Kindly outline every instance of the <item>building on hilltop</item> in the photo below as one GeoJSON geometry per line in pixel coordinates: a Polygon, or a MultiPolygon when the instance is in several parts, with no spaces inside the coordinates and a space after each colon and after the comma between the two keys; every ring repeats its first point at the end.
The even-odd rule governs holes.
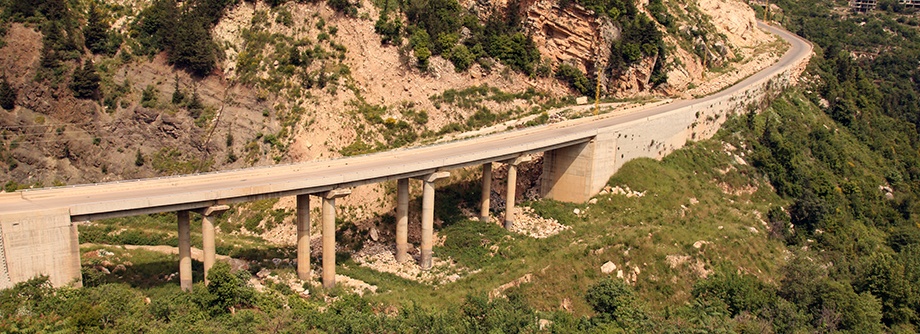
{"type": "MultiPolygon", "coordinates": [[[[873,9],[877,6],[878,2],[877,0],[850,0],[850,8],[855,12],[861,13],[865,13],[873,9]]],[[[912,1],[918,1],[916,0],[909,0],[912,1]]]]}

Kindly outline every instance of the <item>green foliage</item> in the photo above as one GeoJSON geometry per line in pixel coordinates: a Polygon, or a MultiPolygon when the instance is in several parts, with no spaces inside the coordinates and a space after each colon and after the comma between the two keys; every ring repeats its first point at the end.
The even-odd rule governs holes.
{"type": "Polygon", "coordinates": [[[15,103],[17,98],[18,92],[7,80],[6,77],[0,77],[0,107],[7,110],[11,110],[15,107],[15,103]]]}
{"type": "Polygon", "coordinates": [[[158,92],[155,86],[151,85],[147,85],[142,92],[141,105],[146,108],[152,108],[156,107],[158,98],[157,99],[158,92]]]}
{"type": "Polygon", "coordinates": [[[241,271],[232,274],[229,264],[220,260],[208,271],[208,279],[210,282],[207,287],[207,292],[215,297],[209,303],[213,311],[217,313],[224,313],[229,312],[231,308],[245,307],[251,305],[254,300],[255,291],[248,286],[249,272],[241,271]]]}
{"type": "Polygon", "coordinates": [[[82,67],[79,67],[74,70],[72,82],[69,87],[73,92],[75,97],[83,99],[97,99],[99,96],[99,87],[101,79],[97,73],[95,67],[91,61],[87,60],[82,67]]]}
{"type": "Polygon", "coordinates": [[[585,299],[598,315],[594,320],[597,324],[609,323],[613,323],[624,330],[630,332],[651,330],[651,324],[649,320],[648,315],[639,301],[631,287],[619,279],[604,279],[589,288],[585,296],[585,299]]]}
{"type": "Polygon", "coordinates": [[[134,24],[134,33],[148,53],[153,53],[159,51],[166,51],[170,63],[187,70],[194,75],[206,76],[215,68],[217,59],[222,56],[220,47],[213,41],[210,31],[223,15],[227,7],[236,2],[232,0],[198,0],[190,1],[180,8],[174,0],[156,0],[139,14],[134,24]]]}
{"type": "Polygon", "coordinates": [[[465,302],[461,306],[467,331],[478,333],[514,333],[531,332],[536,330],[533,311],[526,302],[522,294],[513,292],[508,294],[507,298],[499,298],[491,299],[484,295],[468,295],[465,302]]]}
{"type": "Polygon", "coordinates": [[[360,8],[360,2],[353,2],[349,0],[327,0],[327,5],[337,11],[351,17],[357,17],[357,9],[360,8]]]}
{"type": "Polygon", "coordinates": [[[397,46],[402,44],[402,39],[401,35],[402,31],[402,22],[398,19],[389,19],[387,15],[381,14],[380,18],[376,22],[374,26],[376,33],[381,35],[381,43],[386,44],[397,45],[397,46]]]}
{"type": "Polygon", "coordinates": [[[573,89],[579,93],[586,96],[595,96],[596,85],[592,83],[590,79],[587,78],[583,72],[572,66],[567,64],[560,64],[556,70],[555,75],[557,79],[565,82],[573,89]]]}
{"type": "Polygon", "coordinates": [[[731,316],[737,316],[743,312],[755,312],[774,304],[777,300],[774,288],[765,284],[755,277],[724,269],[716,274],[699,281],[695,284],[692,292],[694,297],[700,299],[715,298],[726,305],[731,316]]]}
{"type": "Polygon", "coordinates": [[[136,152],[135,160],[134,164],[139,167],[144,165],[146,161],[143,154],[141,153],[139,149],[136,152]]]}
{"type": "MultiPolygon", "coordinates": [[[[480,222],[463,220],[442,229],[439,233],[447,236],[442,246],[436,248],[436,252],[442,256],[448,256],[458,263],[471,268],[480,268],[488,263],[492,263],[503,258],[502,254],[494,254],[490,248],[500,244],[504,236],[508,235],[507,231],[494,224],[484,224],[480,222]]],[[[500,248],[500,253],[509,251],[500,248]]]]}
{"type": "Polygon", "coordinates": [[[100,7],[93,1],[88,9],[87,18],[87,25],[83,28],[83,32],[85,45],[92,52],[97,54],[114,55],[120,46],[121,42],[121,36],[115,32],[110,31],[110,26],[105,15],[100,7]]]}

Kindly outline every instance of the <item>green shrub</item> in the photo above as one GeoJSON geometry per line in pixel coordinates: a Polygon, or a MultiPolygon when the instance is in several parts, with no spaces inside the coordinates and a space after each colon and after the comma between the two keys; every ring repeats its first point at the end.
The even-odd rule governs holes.
{"type": "Polygon", "coordinates": [[[587,96],[594,96],[595,85],[586,77],[584,73],[572,66],[567,64],[560,64],[555,73],[556,78],[568,84],[569,86],[580,94],[587,96]]]}

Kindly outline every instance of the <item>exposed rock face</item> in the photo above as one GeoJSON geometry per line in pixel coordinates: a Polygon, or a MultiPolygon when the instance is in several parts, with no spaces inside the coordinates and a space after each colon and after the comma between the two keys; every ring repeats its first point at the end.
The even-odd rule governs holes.
{"type": "Polygon", "coordinates": [[[565,8],[560,7],[557,1],[547,0],[539,0],[526,9],[526,19],[524,23],[532,34],[532,38],[543,56],[556,63],[567,63],[583,71],[589,72],[595,70],[597,61],[606,62],[610,55],[610,47],[614,41],[620,37],[620,31],[605,18],[596,18],[594,13],[577,4],[573,4],[565,8]]]}
{"type": "Polygon", "coordinates": [[[649,83],[653,69],[657,60],[657,57],[648,57],[643,59],[638,63],[628,68],[615,78],[610,78],[611,82],[607,86],[607,93],[616,96],[631,96],[647,91],[651,88],[649,83]]]}

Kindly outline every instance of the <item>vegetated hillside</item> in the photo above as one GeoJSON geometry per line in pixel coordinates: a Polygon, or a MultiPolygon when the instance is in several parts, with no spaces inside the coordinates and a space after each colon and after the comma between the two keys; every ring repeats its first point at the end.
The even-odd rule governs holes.
{"type": "MultiPolygon", "coordinates": [[[[1,329],[134,331],[265,331],[269,330],[367,332],[414,331],[460,332],[521,331],[588,332],[800,332],[846,330],[857,332],[914,331],[918,246],[896,216],[890,225],[902,225],[901,233],[862,217],[893,210],[900,204],[877,188],[895,166],[825,114],[799,90],[784,94],[761,112],[734,116],[714,139],[693,143],[658,162],[644,158],[627,163],[609,182],[610,189],[581,205],[545,200],[527,203],[539,215],[556,219],[570,228],[543,240],[509,232],[496,225],[470,220],[451,210],[437,210],[444,223],[437,233],[444,240],[435,250],[437,256],[465,269],[455,281],[432,285],[371,269],[339,253],[340,287],[328,292],[318,288],[318,281],[300,282],[289,264],[270,257],[291,258],[293,248],[261,250],[260,241],[222,240],[219,252],[249,261],[249,269],[232,274],[224,263],[215,268],[209,287],[199,283],[192,294],[181,293],[173,279],[177,256],[140,249],[87,244],[82,247],[86,288],[54,289],[40,278],[0,292],[1,329]],[[801,198],[781,192],[785,174],[800,175],[804,187],[824,186],[826,211],[804,209],[801,198]],[[363,280],[362,297],[345,282],[363,280]],[[824,213],[818,220],[803,220],[802,213],[824,213]],[[845,160],[849,168],[839,169],[831,156],[845,160]]],[[[133,224],[161,234],[112,232],[129,226],[80,231],[83,241],[114,243],[175,243],[171,220],[153,220],[133,224]]],[[[438,195],[454,204],[469,205],[478,198],[476,181],[443,188],[438,195]]],[[[366,235],[346,237],[344,241],[371,242],[366,235]]]]}
{"type": "Polygon", "coordinates": [[[0,2],[0,17],[3,111],[2,180],[7,191],[21,188],[158,176],[319,159],[369,152],[430,141],[444,134],[473,129],[528,115],[538,115],[554,105],[571,103],[571,95],[594,94],[598,72],[604,96],[683,93],[687,87],[704,86],[704,69],[713,67],[715,77],[735,70],[742,75],[771,55],[761,45],[772,39],[753,29],[753,12],[739,3],[686,2],[652,3],[577,1],[570,2],[526,1],[489,4],[449,0],[425,2],[155,0],[151,1],[5,1],[0,2]]]}
{"type": "MultiPolygon", "coordinates": [[[[920,226],[917,221],[918,169],[917,130],[910,100],[916,92],[916,29],[906,15],[886,12],[841,17],[832,4],[779,3],[793,30],[823,32],[810,36],[817,44],[808,82],[764,106],[753,106],[729,120],[715,138],[689,145],[658,162],[642,158],[626,164],[609,182],[611,189],[584,204],[567,204],[544,200],[527,203],[539,215],[555,219],[571,228],[546,239],[536,239],[464,218],[463,209],[473,207],[478,198],[476,181],[444,187],[438,195],[454,209],[439,208],[441,245],[434,252],[467,269],[456,281],[434,286],[369,269],[340,253],[340,273],[370,283],[377,290],[360,297],[343,288],[325,292],[292,278],[294,270],[283,261],[267,261],[267,256],[291,257],[292,248],[261,250],[262,241],[221,241],[221,253],[249,260],[265,292],[256,292],[245,282],[250,273],[216,269],[210,286],[197,285],[195,294],[182,294],[170,279],[176,265],[175,256],[96,245],[83,247],[87,289],[53,289],[39,279],[0,292],[0,327],[4,330],[150,330],[267,331],[281,328],[293,331],[393,332],[430,330],[437,332],[537,331],[578,332],[917,332],[920,307],[920,226]],[[897,52],[869,53],[884,49],[897,52]]],[[[141,226],[163,234],[133,233],[116,221],[95,226],[80,237],[108,243],[172,243],[172,220],[153,217],[141,226]]],[[[370,238],[347,228],[348,239],[359,245],[370,238]]]]}

